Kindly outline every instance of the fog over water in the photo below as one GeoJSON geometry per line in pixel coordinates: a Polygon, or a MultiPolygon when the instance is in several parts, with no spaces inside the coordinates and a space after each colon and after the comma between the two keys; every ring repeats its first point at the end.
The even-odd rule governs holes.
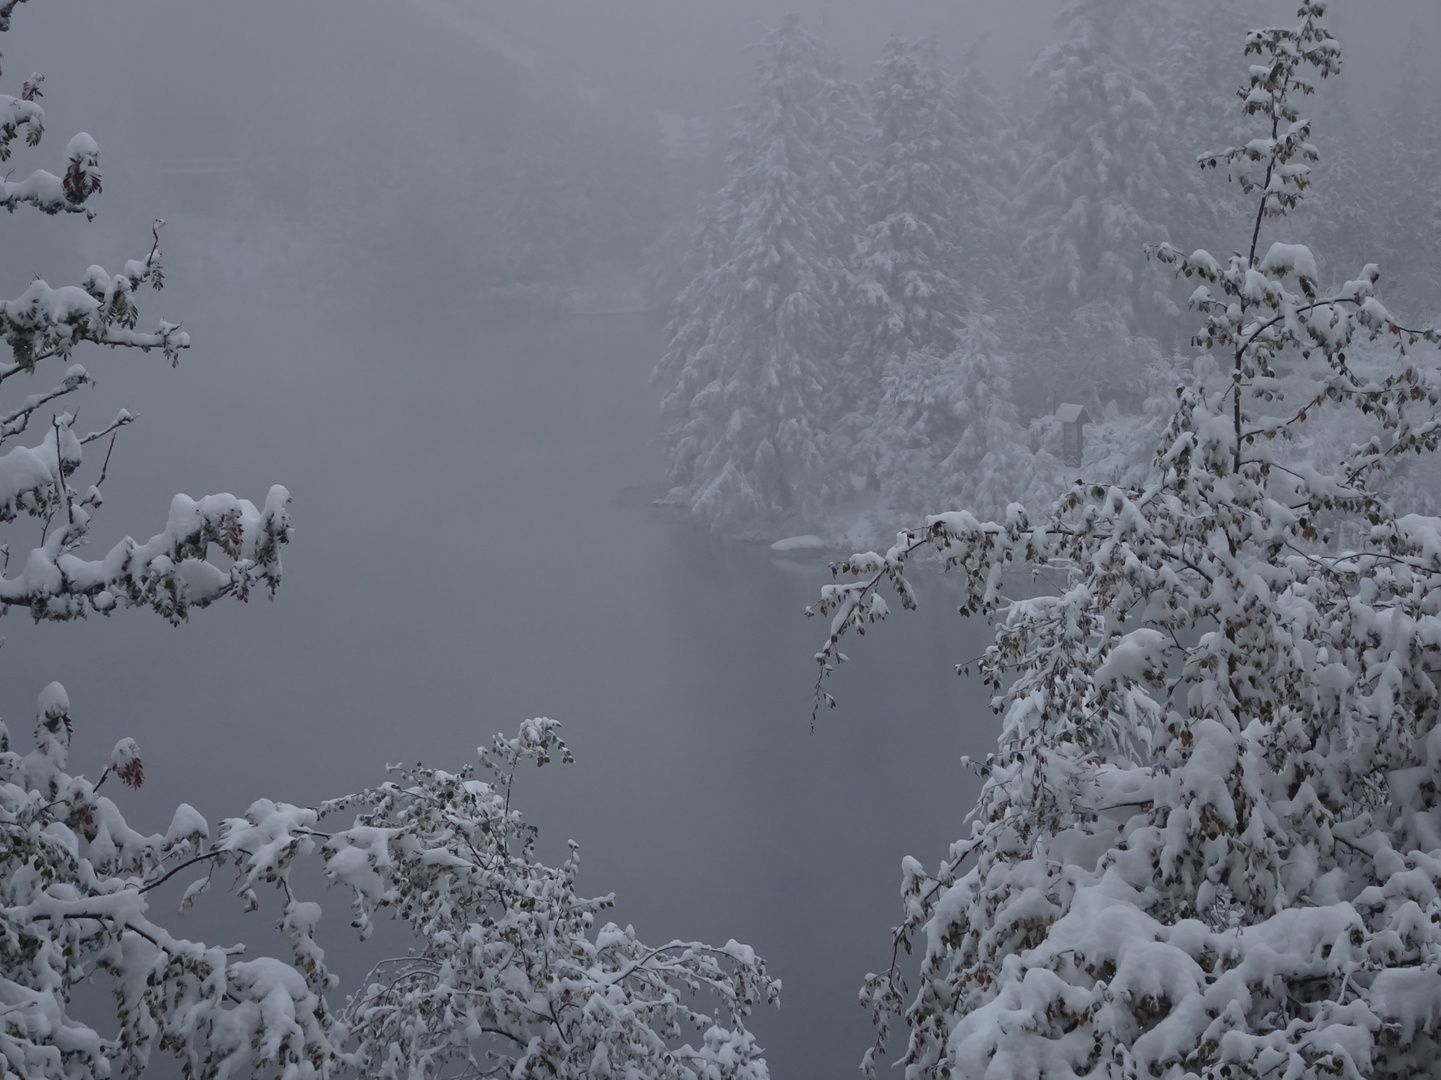
{"type": "MultiPolygon", "coordinates": [[[[517,794],[553,857],[568,837],[581,844],[583,891],[617,893],[616,919],[650,940],[735,938],[755,946],[785,984],[781,1011],[754,1019],[776,1080],[849,1076],[873,1035],[855,996],[863,975],[887,963],[903,855],[934,864],[955,837],[979,787],[957,758],[987,753],[998,731],[982,688],[952,671],[986,647],[986,626],[959,620],[945,581],[922,573],[922,605],[857,642],[834,688],[842,704],[811,728],[812,657],[824,627],[803,614],[829,576],[824,553],[727,542],[653,502],[665,491],[654,367],[667,338],[656,313],[523,313],[480,297],[485,255],[465,240],[464,206],[514,135],[517,85],[559,71],[643,124],[659,110],[723,123],[750,83],[748,45],[786,9],[770,2],[303,3],[29,0],[5,43],[5,73],[45,71],[48,142],[88,129],[102,146],[105,186],[95,223],[18,214],[1,222],[0,291],[13,296],[37,273],[56,284],[145,250],[151,217],[166,217],[167,289],[140,297],[142,322],[181,317],[195,344],[173,371],[157,356],[90,353],[81,357],[101,385],[80,404],[95,422],[123,404],[142,418],[117,443],[98,538],[156,532],[173,493],[227,491],[258,501],[273,482],[292,490],[295,531],[279,596],[200,612],[177,630],[140,611],[74,625],[35,625],[16,612],[2,626],[0,714],[23,732],[45,682],[65,682],[77,721],[77,766],[131,734],[144,749],[148,786],[125,800],[138,827],[162,829],[176,801],[194,803],[213,823],[262,796],[307,803],[380,781],[388,760],[460,767],[491,734],[537,714],[559,718],[578,762],[523,775],[517,794]]],[[[998,83],[1012,79],[1050,32],[1055,2],[796,4],[861,76],[889,32],[937,33],[957,53],[991,30],[976,60],[998,83]]],[[[1389,32],[1435,16],[1424,3],[1341,4],[1340,29],[1356,32],[1356,108],[1362,117],[1389,32]]],[[[216,890],[196,931],[238,938],[269,922],[216,890]]],[[[338,893],[323,942],[342,958],[350,938],[338,893]]]]}

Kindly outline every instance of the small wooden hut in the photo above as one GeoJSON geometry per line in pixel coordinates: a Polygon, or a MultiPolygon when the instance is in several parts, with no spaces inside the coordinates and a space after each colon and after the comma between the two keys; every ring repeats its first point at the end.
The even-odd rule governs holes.
{"type": "Polygon", "coordinates": [[[1084,426],[1092,421],[1083,405],[1064,403],[1059,406],[1056,412],[1056,416],[1063,426],[1063,457],[1066,465],[1076,467],[1082,464],[1084,452],[1084,426]]]}

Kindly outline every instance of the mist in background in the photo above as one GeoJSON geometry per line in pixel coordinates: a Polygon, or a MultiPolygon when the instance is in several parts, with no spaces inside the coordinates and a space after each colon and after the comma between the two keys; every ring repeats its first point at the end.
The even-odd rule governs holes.
{"type": "MultiPolygon", "coordinates": [[[[94,223],[19,213],[4,220],[0,291],[15,296],[37,274],[56,284],[148,251],[152,218],[165,218],[166,291],[140,297],[142,320],[182,319],[195,344],[173,371],[155,356],[90,353],[80,357],[101,384],[81,405],[106,416],[123,404],[141,417],[118,441],[97,535],[147,537],[161,526],[171,494],[229,491],[258,501],[272,482],[291,488],[296,531],[279,597],[201,612],[177,631],[138,611],[74,626],[37,626],[12,613],[0,654],[0,711],[18,733],[50,679],[66,683],[78,722],[75,760],[99,762],[118,737],[140,740],[150,784],[124,803],[137,827],[163,828],[176,802],[191,802],[214,823],[262,797],[307,803],[380,781],[387,760],[460,767],[489,736],[535,714],[561,719],[578,763],[523,776],[517,791],[551,855],[580,842],[584,891],[618,893],[616,917],[650,939],[734,937],[756,947],[786,984],[782,1009],[754,1022],[776,1080],[851,1075],[873,1035],[854,997],[864,974],[888,964],[903,855],[932,865],[959,831],[979,785],[957,760],[992,749],[997,729],[982,688],[952,673],[986,647],[986,626],[957,619],[944,579],[922,576],[922,608],[868,635],[835,685],[842,707],[811,726],[812,658],[823,628],[803,615],[828,576],[825,554],[728,542],[654,503],[666,490],[653,368],[665,348],[666,275],[706,199],[720,186],[733,109],[752,89],[752,45],[792,7],[862,81],[889,34],[932,35],[1004,94],[1021,93],[1029,59],[1053,38],[1058,3],[1040,0],[820,4],[430,0],[221,4],[192,0],[33,0],[16,10],[4,71],[45,73],[46,157],[77,130],[99,141],[106,184],[94,223]]],[[[1423,115],[1441,103],[1435,70],[1417,60],[1441,42],[1441,16],[1431,2],[1348,0],[1335,6],[1348,69],[1315,110],[1324,165],[1337,127],[1364,133],[1390,116],[1401,93],[1423,115]]],[[[265,923],[219,891],[206,899],[195,933],[240,940],[265,923]]],[[[342,958],[350,940],[338,893],[323,943],[342,958]]]]}

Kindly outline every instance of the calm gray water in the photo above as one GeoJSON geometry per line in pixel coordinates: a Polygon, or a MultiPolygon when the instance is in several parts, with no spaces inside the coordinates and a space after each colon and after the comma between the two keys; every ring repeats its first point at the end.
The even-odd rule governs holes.
{"type": "MultiPolygon", "coordinates": [[[[52,677],[67,683],[77,719],[76,764],[101,763],[118,736],[140,740],[150,783],[126,802],[141,825],[162,830],[176,801],[192,802],[214,822],[261,796],[307,803],[380,780],[389,759],[459,767],[490,734],[542,713],[562,720],[578,763],[526,776],[517,792],[553,854],[568,836],[581,843],[585,888],[618,893],[617,922],[632,922],[645,940],[736,937],[757,947],[786,984],[781,1011],[755,1019],[777,1080],[851,1076],[871,1033],[855,995],[863,974],[887,961],[903,854],[937,861],[977,790],[955,759],[991,748],[996,727],[977,690],[950,671],[982,648],[985,628],[960,621],[939,579],[924,580],[923,605],[850,647],[853,662],[834,686],[843,703],[810,733],[809,696],[821,626],[802,615],[827,575],[820,555],[777,560],[766,547],[726,545],[650,506],[659,484],[655,395],[647,380],[663,336],[644,316],[615,316],[483,323],[459,304],[438,311],[222,310],[214,304],[189,308],[196,347],[175,372],[151,357],[87,356],[103,386],[81,405],[97,419],[121,401],[143,416],[117,448],[100,538],[153,532],[174,492],[229,490],[259,500],[276,480],[292,488],[297,532],[278,599],[203,611],[178,631],[139,611],[75,626],[32,626],[22,614],[4,620],[0,708],[18,736],[29,732],[35,693],[52,677]]],[[[215,892],[187,933],[263,939],[269,917],[239,917],[234,900],[215,892]]],[[[332,895],[332,955],[350,956],[344,897],[332,895]]],[[[187,310],[185,294],[161,308],[187,310]]]]}

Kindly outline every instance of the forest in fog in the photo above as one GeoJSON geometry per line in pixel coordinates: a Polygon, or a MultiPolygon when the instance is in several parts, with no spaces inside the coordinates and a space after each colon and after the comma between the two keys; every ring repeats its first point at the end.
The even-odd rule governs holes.
{"type": "MultiPolygon", "coordinates": [[[[244,144],[216,148],[214,158],[169,165],[175,189],[206,183],[231,193],[223,223],[275,287],[317,289],[316,265],[357,264],[346,294],[378,303],[420,277],[440,302],[466,297],[494,314],[649,310],[670,323],[659,368],[670,502],[726,535],[762,539],[817,532],[829,543],[870,545],[929,509],[962,502],[992,516],[1012,501],[1042,506],[1070,483],[1057,407],[1085,407],[1088,477],[1123,481],[1146,467],[1175,383],[1194,374],[1185,291],[1144,245],[1235,246],[1249,211],[1238,187],[1197,166],[1198,155],[1229,145],[1236,131],[1237,45],[1249,27],[1275,13],[1260,1],[1068,4],[1037,37],[1049,44],[996,50],[984,24],[941,33],[938,13],[887,38],[883,19],[846,27],[844,58],[827,38],[826,18],[741,22],[723,89],[710,68],[698,69],[689,95],[636,88],[645,77],[548,42],[546,16],[501,8],[484,19],[460,4],[429,0],[426,24],[377,9],[398,42],[440,31],[435,71],[401,71],[403,48],[348,66],[318,24],[292,42],[266,109],[306,109],[295,134],[252,119],[244,144]],[[793,323],[768,344],[737,324],[770,318],[766,289],[795,298],[793,323]],[[737,333],[769,354],[715,359],[723,334],[737,333]],[[383,96],[369,90],[373,64],[389,72],[383,96]],[[444,56],[481,47],[486,65],[444,56]],[[304,131],[303,154],[284,143],[304,131]]],[[[1325,80],[1316,101],[1329,123],[1313,189],[1291,218],[1296,239],[1322,252],[1322,280],[1339,284],[1367,262],[1383,267],[1388,295],[1417,313],[1438,310],[1437,78],[1426,57],[1435,12],[1397,8],[1376,28],[1346,11],[1378,58],[1365,77],[1325,80]]],[[[1425,478],[1396,478],[1419,498],[1425,478]]]]}
{"type": "Polygon", "coordinates": [[[1441,74],[1441,11],[1421,0],[925,0],[780,8],[762,0],[692,7],[663,0],[371,0],[224,5],[188,0],[0,0],[0,528],[0,980],[0,1079],[765,1080],[902,1071],[907,1080],[1396,1078],[1441,1075],[1441,74]]]}

